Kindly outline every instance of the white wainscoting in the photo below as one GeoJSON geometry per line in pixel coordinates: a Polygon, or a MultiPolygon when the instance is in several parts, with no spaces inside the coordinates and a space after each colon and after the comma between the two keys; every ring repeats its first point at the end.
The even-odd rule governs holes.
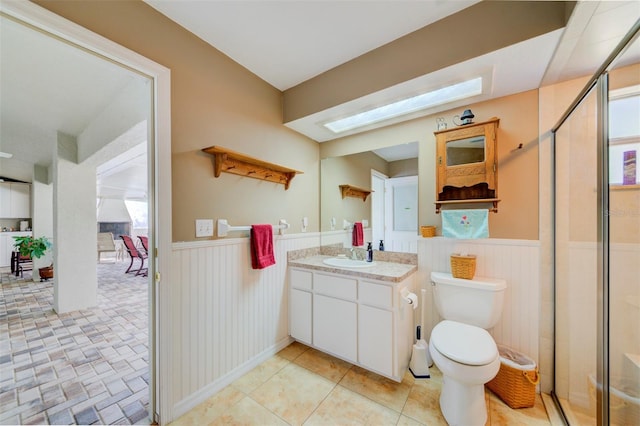
{"type": "Polygon", "coordinates": [[[440,320],[432,299],[430,276],[431,271],[450,272],[450,254],[455,253],[475,254],[477,256],[476,277],[487,277],[505,279],[507,284],[501,321],[490,331],[497,343],[505,345],[524,353],[538,362],[538,352],[540,308],[539,259],[540,245],[538,240],[481,239],[477,240],[460,240],[441,237],[421,238],[418,243],[419,281],[420,287],[426,289],[426,304],[429,308],[429,312],[425,312],[425,339],[430,338],[430,331],[440,320]]]}
{"type": "Polygon", "coordinates": [[[173,287],[171,306],[174,323],[171,333],[173,338],[172,363],[173,386],[171,398],[173,405],[173,417],[177,418],[280,350],[290,342],[288,334],[288,298],[286,273],[287,251],[320,246],[319,233],[274,236],[275,265],[262,270],[252,270],[248,238],[233,238],[205,241],[173,243],[170,283],[173,287]]]}

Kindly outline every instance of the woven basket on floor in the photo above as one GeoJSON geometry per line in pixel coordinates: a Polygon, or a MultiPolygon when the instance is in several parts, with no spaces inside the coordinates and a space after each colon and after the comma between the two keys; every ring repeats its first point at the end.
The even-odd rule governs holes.
{"type": "Polygon", "coordinates": [[[453,254],[450,256],[452,276],[456,278],[471,279],[475,276],[476,263],[476,255],[465,255],[453,254]]]}
{"type": "Polygon", "coordinates": [[[523,370],[512,367],[501,362],[499,371],[495,378],[488,382],[486,386],[511,408],[522,408],[533,407],[535,403],[536,387],[540,379],[537,366],[534,370],[523,370]]]}

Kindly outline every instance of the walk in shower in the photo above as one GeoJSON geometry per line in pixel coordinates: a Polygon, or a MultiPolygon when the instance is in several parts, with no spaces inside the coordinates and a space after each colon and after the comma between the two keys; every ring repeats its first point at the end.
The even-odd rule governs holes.
{"type": "Polygon", "coordinates": [[[554,284],[555,290],[554,371],[553,397],[570,425],[640,425],[640,76],[638,22],[607,60],[553,130],[554,188],[554,284]]]}

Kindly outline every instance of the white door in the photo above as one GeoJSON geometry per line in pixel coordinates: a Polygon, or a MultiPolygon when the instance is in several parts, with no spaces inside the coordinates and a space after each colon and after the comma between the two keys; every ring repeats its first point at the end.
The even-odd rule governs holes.
{"type": "Polygon", "coordinates": [[[385,250],[401,252],[406,252],[417,253],[418,209],[418,181],[417,176],[407,176],[409,177],[392,178],[385,180],[385,250]]]}

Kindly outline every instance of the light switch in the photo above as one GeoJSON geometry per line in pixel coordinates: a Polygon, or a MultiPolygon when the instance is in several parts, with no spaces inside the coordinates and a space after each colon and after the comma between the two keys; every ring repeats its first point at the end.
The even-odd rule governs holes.
{"type": "Polygon", "coordinates": [[[196,237],[208,237],[213,236],[213,219],[197,219],[195,224],[196,230],[196,237]]]}

